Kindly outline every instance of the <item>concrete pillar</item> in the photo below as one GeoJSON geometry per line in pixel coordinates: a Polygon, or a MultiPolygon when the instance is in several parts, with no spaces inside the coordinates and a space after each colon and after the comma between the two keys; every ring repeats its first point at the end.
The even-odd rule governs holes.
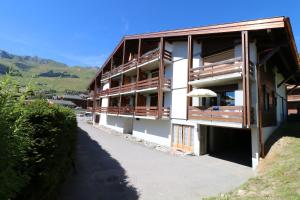
{"type": "Polygon", "coordinates": [[[194,132],[193,130],[194,138],[193,136],[194,140],[193,142],[194,144],[193,150],[194,148],[194,154],[198,156],[200,156],[200,133],[201,135],[200,130],[200,126],[196,124],[195,126],[194,124],[194,132]]]}
{"type": "Polygon", "coordinates": [[[252,169],[255,170],[258,165],[259,161],[259,137],[258,128],[254,127],[255,128],[251,128],[251,140],[252,156],[252,169]]]}

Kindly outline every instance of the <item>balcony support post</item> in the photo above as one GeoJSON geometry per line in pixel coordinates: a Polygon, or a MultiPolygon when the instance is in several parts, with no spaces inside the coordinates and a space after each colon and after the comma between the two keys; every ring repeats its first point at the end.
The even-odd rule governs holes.
{"type": "Polygon", "coordinates": [[[250,79],[249,62],[250,64],[249,55],[249,40],[248,31],[242,31],[241,36],[242,34],[242,53],[243,73],[243,105],[244,103],[243,110],[243,123],[245,127],[250,128],[251,120],[251,113],[250,94],[250,79]]]}
{"type": "MultiPolygon", "coordinates": [[[[139,76],[140,72],[139,68],[137,68],[137,63],[136,66],[136,70],[137,74],[136,79],[135,99],[134,106],[135,107],[134,111],[135,109],[134,113],[135,115],[136,108],[138,105],[138,93],[136,91],[138,87],[139,76]]],[[[140,59],[141,53],[141,44],[142,42],[140,37],[138,44],[138,55],[137,62],[138,64],[140,59]]]]}
{"type": "Polygon", "coordinates": [[[164,75],[164,52],[165,44],[164,39],[162,36],[160,39],[159,55],[160,53],[159,72],[159,77],[158,84],[159,82],[158,93],[158,118],[160,118],[162,117],[163,99],[163,93],[164,75]]]}
{"type": "MultiPolygon", "coordinates": [[[[190,73],[190,69],[192,69],[193,65],[193,44],[192,35],[189,35],[188,38],[188,49],[187,56],[188,60],[187,79],[188,80],[187,83],[187,93],[188,93],[192,90],[192,86],[188,83],[189,81],[190,73]]],[[[186,111],[187,109],[186,114],[186,119],[188,119],[189,113],[189,106],[191,106],[191,104],[192,98],[187,96],[186,99],[187,97],[186,111]]]]}

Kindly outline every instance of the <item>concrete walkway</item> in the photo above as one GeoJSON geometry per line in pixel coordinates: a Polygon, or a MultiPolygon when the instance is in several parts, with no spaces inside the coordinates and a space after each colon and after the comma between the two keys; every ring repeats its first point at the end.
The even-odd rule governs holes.
{"type": "Polygon", "coordinates": [[[123,138],[94,127],[84,122],[79,122],[79,126],[81,130],[79,134],[79,142],[77,150],[76,171],[68,179],[65,183],[60,199],[68,199],[72,200],[81,199],[95,200],[106,199],[140,199],[155,200],[196,199],[228,191],[238,186],[244,182],[254,174],[251,168],[215,158],[207,156],[196,157],[185,156],[187,157],[173,155],[155,150],[126,140],[123,138]]]}

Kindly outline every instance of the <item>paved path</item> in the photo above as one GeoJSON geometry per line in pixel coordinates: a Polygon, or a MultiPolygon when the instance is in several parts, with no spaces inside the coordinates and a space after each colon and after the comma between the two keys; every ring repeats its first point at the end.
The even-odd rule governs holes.
{"type": "Polygon", "coordinates": [[[153,200],[200,199],[205,196],[213,195],[230,190],[240,185],[253,175],[252,169],[248,167],[207,156],[196,157],[185,156],[187,157],[173,155],[155,150],[127,140],[121,137],[106,132],[83,122],[79,122],[79,126],[81,130],[79,134],[79,142],[77,150],[76,169],[77,172],[72,174],[66,182],[60,199],[77,200],[85,199],[89,200],[112,199],[142,199],[153,200]]]}

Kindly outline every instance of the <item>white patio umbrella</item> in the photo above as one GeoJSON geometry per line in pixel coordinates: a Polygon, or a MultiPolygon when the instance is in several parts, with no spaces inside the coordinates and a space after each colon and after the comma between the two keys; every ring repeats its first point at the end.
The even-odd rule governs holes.
{"type": "Polygon", "coordinates": [[[195,89],[193,90],[187,94],[187,96],[192,97],[216,97],[217,95],[216,93],[211,90],[207,89],[195,89]]]}

